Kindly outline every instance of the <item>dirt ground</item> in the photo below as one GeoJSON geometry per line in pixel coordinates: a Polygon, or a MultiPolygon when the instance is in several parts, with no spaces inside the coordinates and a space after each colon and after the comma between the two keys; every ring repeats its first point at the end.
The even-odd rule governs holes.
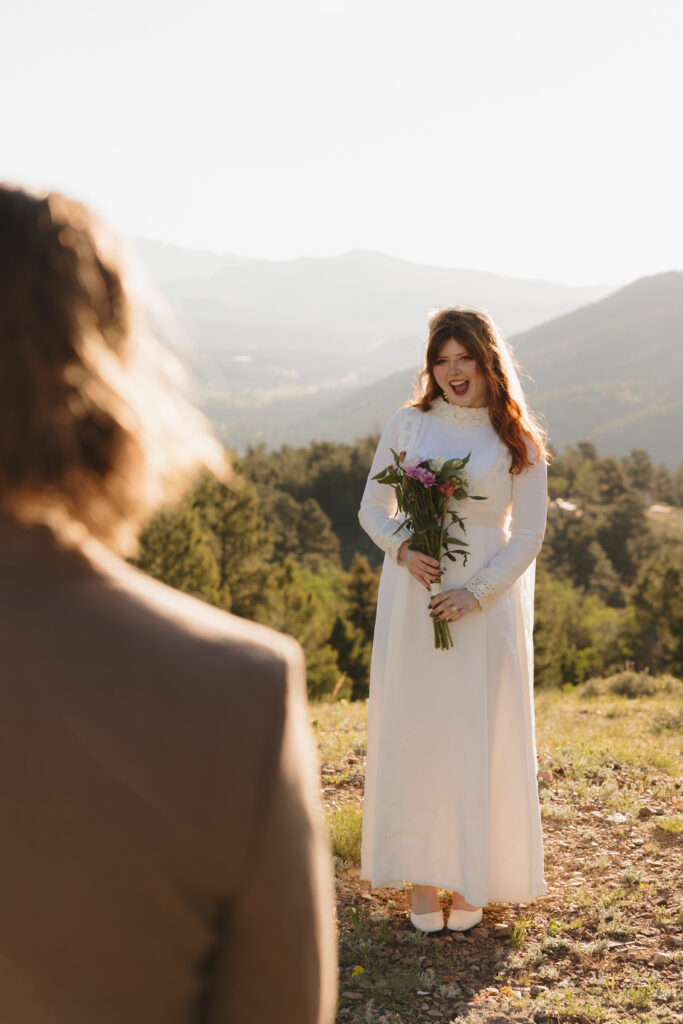
{"type": "MultiPolygon", "coordinates": [[[[465,934],[418,935],[409,922],[409,891],[373,890],[359,878],[357,859],[336,858],[340,954],[339,1023],[418,1024],[532,1021],[556,1024],[610,1021],[683,1022],[683,924],[681,778],[674,773],[610,758],[603,747],[565,734],[561,744],[549,723],[545,737],[542,722],[539,728],[539,781],[543,820],[548,894],[528,906],[492,904],[485,908],[482,924],[465,934]]],[[[364,756],[361,712],[355,711],[355,724],[347,718],[341,743],[327,761],[323,742],[323,800],[332,817],[359,804],[363,786],[364,756]]],[[[638,705],[638,729],[652,743],[651,721],[662,721],[662,709],[638,705]]],[[[608,714],[594,702],[591,710],[568,706],[566,715],[608,714]]],[[[448,909],[449,893],[442,893],[442,906],[448,909]]],[[[637,702],[631,702],[628,712],[634,715],[637,702]]],[[[631,761],[641,760],[634,746],[631,761]]]]}

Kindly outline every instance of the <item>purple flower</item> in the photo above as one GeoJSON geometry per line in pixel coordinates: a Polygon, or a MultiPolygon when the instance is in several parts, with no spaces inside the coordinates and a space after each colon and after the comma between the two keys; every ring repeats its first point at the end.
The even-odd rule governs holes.
{"type": "Polygon", "coordinates": [[[426,469],[419,467],[410,467],[405,469],[405,474],[410,477],[419,481],[426,487],[430,487],[436,482],[436,478],[435,474],[426,469]]]}

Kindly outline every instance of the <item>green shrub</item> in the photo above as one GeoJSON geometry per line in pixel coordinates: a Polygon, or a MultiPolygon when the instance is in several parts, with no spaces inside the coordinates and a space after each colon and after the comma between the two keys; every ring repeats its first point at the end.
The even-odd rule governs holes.
{"type": "Polygon", "coordinates": [[[608,678],[608,691],[613,694],[631,699],[643,696],[651,696],[658,690],[657,679],[646,672],[637,672],[633,670],[625,670],[608,678]]]}
{"type": "Polygon", "coordinates": [[[683,694],[683,681],[667,674],[659,675],[652,675],[648,672],[627,669],[603,678],[599,677],[592,677],[576,688],[577,694],[584,698],[597,697],[609,694],[625,697],[631,699],[659,694],[683,694]]]}
{"type": "Polygon", "coordinates": [[[609,693],[622,697],[627,697],[632,700],[638,697],[649,697],[659,693],[668,693],[683,696],[683,680],[667,675],[653,676],[648,672],[637,672],[632,669],[624,669],[624,672],[617,672],[605,677],[594,676],[574,689],[582,697],[599,697],[609,693]]]}

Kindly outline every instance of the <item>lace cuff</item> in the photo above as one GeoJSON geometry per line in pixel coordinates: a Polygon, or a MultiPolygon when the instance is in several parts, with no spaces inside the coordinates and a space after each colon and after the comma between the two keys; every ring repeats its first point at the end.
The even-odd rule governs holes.
{"type": "Polygon", "coordinates": [[[497,590],[485,570],[481,570],[471,578],[469,582],[465,585],[465,589],[469,590],[477,600],[481,609],[486,609],[495,599],[498,595],[497,590]]]}
{"type": "Polygon", "coordinates": [[[390,537],[387,546],[383,549],[390,555],[394,561],[398,563],[398,553],[401,546],[405,540],[411,538],[411,532],[407,529],[402,527],[401,529],[390,537]]]}

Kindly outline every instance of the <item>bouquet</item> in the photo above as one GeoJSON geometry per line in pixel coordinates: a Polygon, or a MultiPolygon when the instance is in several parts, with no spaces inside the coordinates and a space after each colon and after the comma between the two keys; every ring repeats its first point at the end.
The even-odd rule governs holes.
{"type": "MultiPolygon", "coordinates": [[[[468,495],[465,469],[470,457],[445,459],[441,458],[406,460],[406,452],[397,453],[391,448],[394,462],[374,476],[374,480],[393,487],[399,510],[405,517],[395,532],[405,528],[412,534],[408,547],[428,555],[440,562],[445,557],[454,562],[460,555],[467,564],[467,542],[462,538],[452,538],[447,531],[455,524],[464,532],[465,528],[464,519],[452,508],[448,507],[450,500],[483,500],[482,496],[468,495]]],[[[448,650],[453,644],[448,624],[445,620],[436,619],[432,613],[435,649],[448,650]]],[[[439,584],[443,573],[443,566],[438,579],[439,584]]]]}

